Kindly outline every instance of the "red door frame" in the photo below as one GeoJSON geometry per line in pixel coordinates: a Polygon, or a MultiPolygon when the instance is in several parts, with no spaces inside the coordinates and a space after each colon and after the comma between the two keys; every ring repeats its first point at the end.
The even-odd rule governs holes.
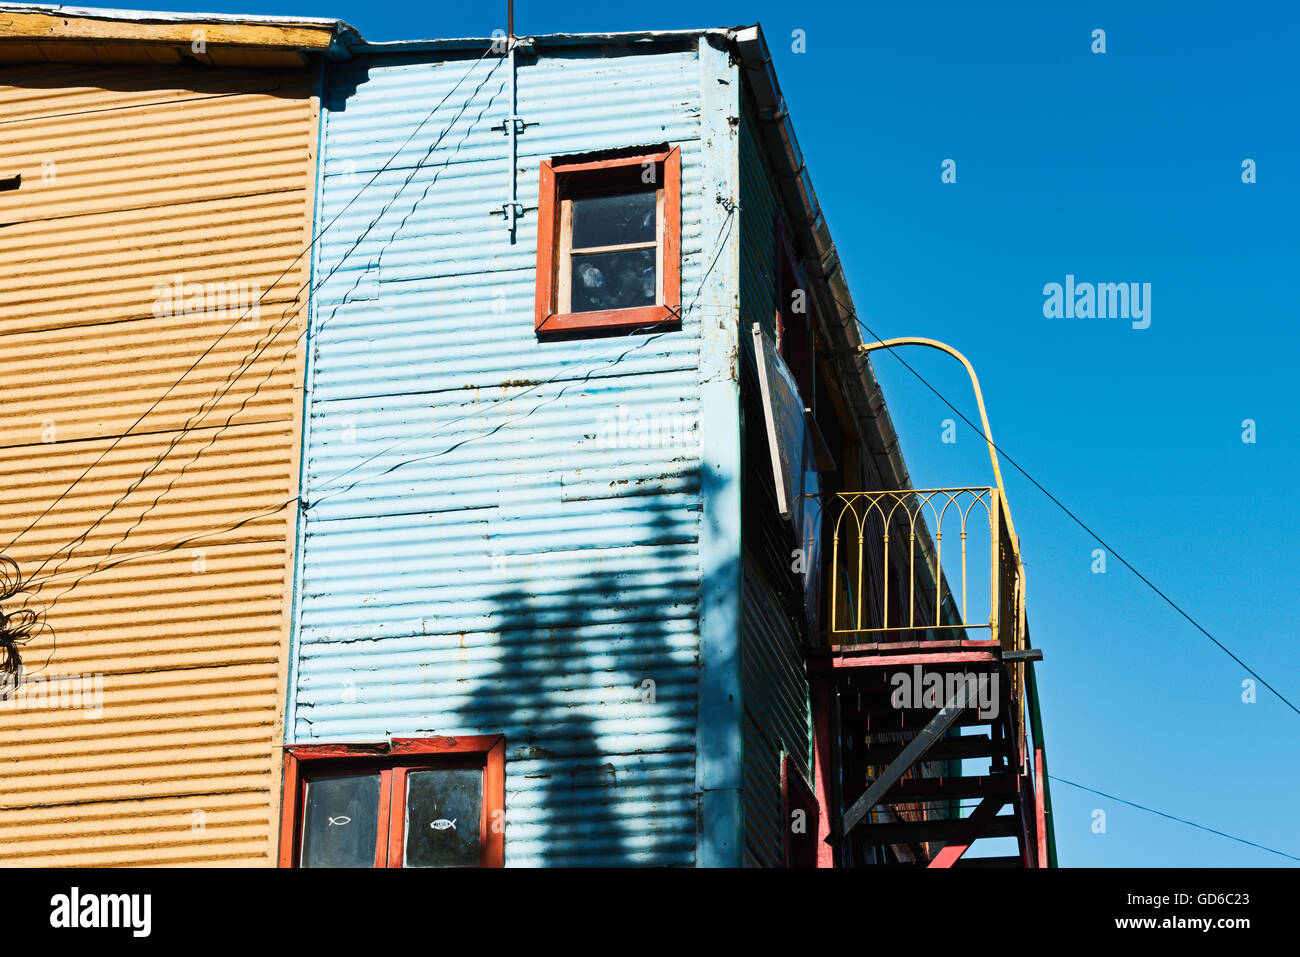
{"type": "Polygon", "coordinates": [[[804,778],[789,753],[781,751],[780,783],[782,799],[782,863],[785,868],[819,866],[820,854],[820,823],[822,815],[820,804],[813,789],[804,778]],[[811,832],[806,830],[797,843],[791,828],[794,810],[803,810],[805,814],[812,817],[811,832]],[[796,858],[802,860],[807,852],[808,842],[812,842],[811,864],[796,863],[796,858]]]}
{"type": "Polygon", "coordinates": [[[810,675],[814,740],[813,788],[819,809],[817,825],[818,856],[817,868],[834,868],[834,849],[829,842],[831,822],[832,799],[830,791],[830,776],[832,767],[831,752],[831,695],[835,692],[831,680],[824,676],[810,675]]]}

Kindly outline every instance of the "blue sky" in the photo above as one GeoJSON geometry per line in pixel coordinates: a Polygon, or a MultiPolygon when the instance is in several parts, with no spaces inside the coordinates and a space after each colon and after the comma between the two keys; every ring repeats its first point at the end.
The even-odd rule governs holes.
{"type": "MultiPolygon", "coordinates": [[[[678,3],[628,4],[519,0],[517,33],[658,29],[762,23],[817,191],[848,272],[857,308],[876,333],[938,337],[967,353],[981,376],[997,443],[1204,626],[1298,704],[1293,621],[1300,615],[1300,522],[1295,505],[1298,432],[1293,363],[1300,341],[1293,299],[1300,147],[1293,115],[1299,68],[1292,47],[1299,17],[1282,5],[1089,3],[1039,4],[678,3]],[[1043,287],[1069,274],[1081,281],[1151,283],[1151,327],[1137,330],[1121,319],[1045,319],[1043,287]],[[941,183],[943,160],[956,162],[956,183],[941,183]],[[1106,31],[1106,53],[1091,52],[1094,29],[1106,31]],[[1245,159],[1255,160],[1257,183],[1241,182],[1245,159]],[[1257,442],[1242,442],[1244,419],[1256,421],[1257,442]],[[806,53],[792,51],[791,33],[806,31],[806,53]]],[[[1029,611],[1035,642],[1046,653],[1040,676],[1053,773],[1300,856],[1298,716],[1260,686],[1257,704],[1242,703],[1243,671],[1109,555],[1105,574],[1092,573],[1094,541],[1004,462],[1008,490],[1027,565],[1029,611]]],[[[1064,865],[1285,865],[1292,862],[1056,784],[1053,788],[1060,859],[1064,865]],[[1106,834],[1091,832],[1097,808],[1107,811],[1106,834]]],[[[875,360],[916,486],[971,485],[990,482],[985,450],[964,425],[955,445],[939,441],[948,410],[886,354],[875,360]]],[[[285,0],[271,4],[159,4],[170,8],[343,17],[373,41],[487,34],[504,24],[505,5],[285,0]]],[[[950,359],[912,349],[907,360],[973,419],[977,416],[963,372],[950,359]]]]}

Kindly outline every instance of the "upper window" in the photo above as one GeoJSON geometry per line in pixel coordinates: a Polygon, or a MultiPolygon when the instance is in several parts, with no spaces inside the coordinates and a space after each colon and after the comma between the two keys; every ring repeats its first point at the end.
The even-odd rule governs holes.
{"type": "Polygon", "coordinates": [[[680,150],[674,148],[645,153],[625,153],[615,156],[558,158],[541,164],[535,330],[548,333],[659,328],[680,322],[680,150]]]}
{"type": "Polygon", "coordinates": [[[500,736],[456,738],[400,739],[377,745],[338,745],[292,746],[285,750],[284,801],[280,856],[281,866],[362,868],[367,867],[460,867],[503,866],[504,739],[500,736]]]}
{"type": "Polygon", "coordinates": [[[778,350],[797,383],[806,408],[814,408],[813,382],[814,378],[812,324],[807,281],[787,232],[778,218],[776,225],[776,286],[777,298],[775,314],[778,350]]]}

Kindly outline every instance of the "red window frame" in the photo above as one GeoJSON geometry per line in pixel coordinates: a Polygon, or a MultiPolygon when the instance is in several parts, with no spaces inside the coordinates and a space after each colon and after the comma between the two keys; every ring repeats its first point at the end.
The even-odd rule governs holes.
{"type": "Polygon", "coordinates": [[[625,330],[641,326],[669,327],[680,324],[681,224],[681,170],[680,147],[665,150],[622,155],[610,158],[554,158],[540,164],[535,315],[535,332],[539,335],[580,332],[625,330]],[[649,161],[660,167],[663,219],[659,236],[662,265],[659,297],[661,301],[654,305],[583,313],[557,313],[558,274],[561,245],[561,189],[569,182],[585,180],[599,181],[633,173],[649,161]]]}
{"type": "Polygon", "coordinates": [[[372,744],[291,745],[285,748],[284,757],[279,866],[289,868],[299,866],[306,784],[309,779],[326,774],[379,770],[381,775],[375,867],[401,867],[403,863],[406,781],[406,773],[413,769],[480,767],[484,768],[483,801],[480,825],[480,867],[502,867],[504,863],[504,762],[505,740],[503,735],[398,739],[372,744]]]}

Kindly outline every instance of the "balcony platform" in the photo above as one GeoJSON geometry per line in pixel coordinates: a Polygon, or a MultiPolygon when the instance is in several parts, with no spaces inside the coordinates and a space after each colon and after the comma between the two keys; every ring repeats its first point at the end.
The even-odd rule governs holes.
{"type": "Polygon", "coordinates": [[[1042,654],[1028,645],[1024,602],[1024,572],[1001,484],[996,487],[838,492],[822,644],[806,649],[806,666],[814,687],[814,719],[823,749],[837,739],[844,771],[826,844],[839,847],[844,860],[886,864],[893,860],[921,861],[932,867],[961,866],[968,848],[979,839],[1014,839],[1019,854],[997,858],[1000,865],[1048,866],[1044,766],[1040,729],[1035,725],[1032,747],[1025,730],[1025,678],[1042,654]]]}
{"type": "Polygon", "coordinates": [[[958,665],[985,665],[993,667],[1001,662],[1003,650],[1000,642],[993,640],[966,640],[911,641],[889,641],[837,646],[810,650],[807,656],[809,669],[819,673],[843,669],[907,667],[916,664],[929,666],[958,665]]]}

